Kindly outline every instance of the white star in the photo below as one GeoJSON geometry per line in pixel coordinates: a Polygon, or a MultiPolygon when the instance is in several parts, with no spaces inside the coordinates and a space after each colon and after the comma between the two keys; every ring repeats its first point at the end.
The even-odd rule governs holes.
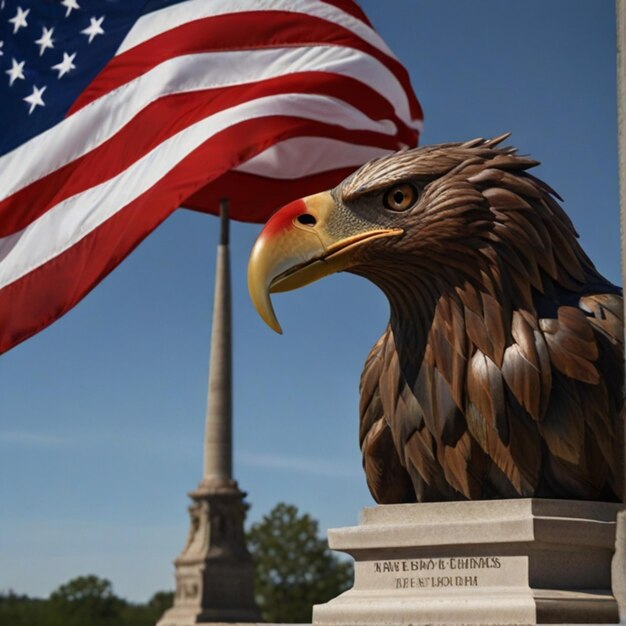
{"type": "Polygon", "coordinates": [[[33,93],[29,96],[22,99],[30,104],[29,115],[32,114],[33,110],[38,106],[46,106],[42,98],[42,95],[46,89],[46,85],[40,89],[35,85],[33,87],[33,93]]]}
{"type": "Polygon", "coordinates": [[[51,67],[51,69],[58,70],[59,74],[58,78],[60,78],[71,71],[71,70],[77,68],[73,63],[77,53],[73,53],[72,55],[69,55],[65,52],[63,52],[63,60],[59,63],[51,67]]]}
{"type": "Polygon", "coordinates": [[[12,65],[11,69],[5,71],[5,73],[9,74],[10,79],[9,86],[12,86],[16,79],[25,79],[23,71],[24,69],[25,61],[17,62],[14,57],[12,60],[12,65]]]}
{"type": "Polygon", "coordinates": [[[83,34],[88,35],[89,39],[90,44],[96,35],[104,34],[104,30],[100,27],[104,19],[104,15],[98,19],[94,17],[90,17],[90,26],[79,32],[83,34]]]}
{"type": "Polygon", "coordinates": [[[76,9],[77,10],[81,8],[78,4],[77,0],[62,0],[61,5],[65,6],[67,9],[65,17],[67,18],[71,13],[72,10],[76,9]]]}
{"type": "Polygon", "coordinates": [[[31,9],[22,10],[22,8],[18,6],[16,15],[11,19],[8,20],[9,22],[14,24],[13,34],[17,33],[18,30],[22,27],[27,27],[27,23],[26,19],[31,9]]]}
{"type": "Polygon", "coordinates": [[[5,0],[1,0],[0,3],[0,10],[4,10],[5,6],[5,0]]]}
{"type": "Polygon", "coordinates": [[[3,50],[2,49],[4,45],[4,41],[0,41],[0,56],[3,56],[4,54],[3,50]]]}
{"type": "Polygon", "coordinates": [[[40,46],[40,51],[39,53],[41,57],[46,49],[54,47],[52,36],[54,28],[49,29],[44,26],[42,29],[42,34],[40,38],[34,42],[40,46]]]}

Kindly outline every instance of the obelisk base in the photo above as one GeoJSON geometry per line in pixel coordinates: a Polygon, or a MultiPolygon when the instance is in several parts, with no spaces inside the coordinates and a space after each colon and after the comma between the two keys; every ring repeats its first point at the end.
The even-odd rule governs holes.
{"type": "MultiPolygon", "coordinates": [[[[360,526],[329,531],[329,547],[351,554],[355,560],[355,583],[352,589],[325,604],[313,607],[313,624],[331,626],[427,624],[536,624],[619,623],[618,604],[612,586],[611,566],[615,549],[616,517],[623,505],[607,503],[529,499],[380,506],[363,510],[360,526]]],[[[619,571],[626,565],[613,563],[619,571]]]]}
{"type": "Polygon", "coordinates": [[[246,509],[244,501],[245,494],[239,490],[235,481],[212,485],[204,481],[190,496],[194,502],[190,507],[191,527],[185,548],[175,562],[176,572],[176,589],[174,606],[163,615],[156,626],[189,626],[200,623],[243,622],[260,622],[260,612],[254,600],[254,564],[246,547],[243,529],[246,509]]]}

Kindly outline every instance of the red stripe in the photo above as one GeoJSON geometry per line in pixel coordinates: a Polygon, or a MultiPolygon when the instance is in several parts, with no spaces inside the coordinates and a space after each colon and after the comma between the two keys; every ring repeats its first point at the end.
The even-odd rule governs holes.
{"type": "MultiPolygon", "coordinates": [[[[289,75],[261,82],[224,89],[219,88],[164,97],[152,103],[128,123],[121,131],[89,153],[36,181],[0,202],[0,237],[18,232],[59,202],[116,176],[172,135],[194,123],[217,112],[258,97],[284,93],[311,92],[347,101],[373,119],[394,119],[394,113],[388,102],[375,91],[353,79],[344,79],[339,85],[335,76],[321,73],[305,73],[289,75]]],[[[391,150],[398,149],[398,141],[412,146],[417,143],[416,132],[406,127],[401,127],[396,138],[365,131],[348,131],[331,124],[325,125],[299,119],[289,132],[289,137],[301,134],[332,137],[364,145],[372,145],[391,150]]],[[[248,146],[246,154],[255,154],[260,151],[245,138],[241,146],[248,146]]],[[[238,152],[231,156],[231,168],[242,162],[242,155],[238,152]]],[[[267,124],[264,117],[255,122],[262,126],[267,124]]],[[[190,192],[198,188],[197,184],[190,192]]]]}
{"type": "MultiPolygon", "coordinates": [[[[268,214],[268,203],[272,202],[277,208],[301,194],[305,195],[333,185],[349,173],[344,169],[278,185],[255,176],[230,172],[219,178],[230,166],[228,155],[239,151],[243,139],[250,137],[251,132],[262,133],[258,126],[244,123],[226,130],[212,138],[183,160],[155,185],[71,248],[23,277],[0,290],[0,353],[4,352],[52,323],[76,304],[103,278],[111,271],[160,223],[183,202],[191,181],[203,178],[217,181],[197,194],[203,203],[210,202],[213,209],[217,210],[219,198],[225,195],[233,198],[233,211],[234,215],[268,214]],[[250,207],[250,189],[247,184],[253,184],[258,201],[257,207],[250,207]],[[213,166],[207,173],[207,162],[213,166]],[[264,192],[270,189],[269,199],[264,192]]],[[[276,128],[272,128],[268,134],[267,145],[274,143],[271,137],[276,135],[276,128]]],[[[195,206],[195,199],[190,199],[190,206],[195,206]]]]}
{"type": "Polygon", "coordinates": [[[247,173],[231,171],[224,174],[218,179],[197,192],[183,202],[185,208],[207,212],[206,207],[212,207],[211,213],[216,213],[221,198],[228,197],[230,201],[230,214],[235,219],[246,222],[262,223],[268,219],[274,211],[297,198],[313,194],[326,189],[331,189],[353,172],[355,168],[347,167],[300,178],[279,181],[247,173]],[[250,202],[250,189],[254,189],[255,202],[250,202]]]}
{"type": "Polygon", "coordinates": [[[113,58],[76,100],[68,112],[68,116],[105,94],[135,79],[170,58],[204,52],[257,49],[289,46],[336,45],[351,47],[376,58],[395,75],[407,95],[411,114],[414,119],[422,119],[423,115],[419,103],[414,95],[406,69],[395,59],[355,36],[351,31],[316,17],[286,12],[260,11],[211,17],[184,24],[157,36],[113,58]]]}

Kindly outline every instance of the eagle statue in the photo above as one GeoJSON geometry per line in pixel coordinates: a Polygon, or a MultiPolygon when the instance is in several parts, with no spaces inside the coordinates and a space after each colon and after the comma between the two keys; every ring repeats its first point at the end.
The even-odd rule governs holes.
{"type": "Polygon", "coordinates": [[[624,365],[622,291],[600,275],[579,244],[574,227],[559,204],[559,195],[527,170],[539,163],[501,145],[505,136],[410,149],[366,163],[334,189],[291,202],[273,215],[258,237],[251,254],[248,277],[251,297],[262,318],[276,331],[281,332],[268,294],[291,290],[340,270],[368,278],[384,292],[390,304],[390,323],[367,357],[360,385],[360,442],[368,487],[378,503],[532,497],[618,501],[624,365]]]}

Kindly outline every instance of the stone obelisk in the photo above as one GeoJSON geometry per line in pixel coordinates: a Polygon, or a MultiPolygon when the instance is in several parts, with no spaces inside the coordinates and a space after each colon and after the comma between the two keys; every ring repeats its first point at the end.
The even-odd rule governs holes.
{"type": "Polygon", "coordinates": [[[260,622],[260,612],[255,602],[253,590],[254,564],[245,544],[244,521],[246,512],[245,495],[239,488],[232,475],[232,360],[228,201],[222,200],[220,207],[221,231],[217,253],[216,274],[204,452],[204,473],[197,489],[189,494],[193,502],[189,508],[190,518],[190,529],[185,547],[175,562],[176,589],[174,605],[158,622],[158,626],[187,626],[192,624],[212,622],[260,622]]]}

